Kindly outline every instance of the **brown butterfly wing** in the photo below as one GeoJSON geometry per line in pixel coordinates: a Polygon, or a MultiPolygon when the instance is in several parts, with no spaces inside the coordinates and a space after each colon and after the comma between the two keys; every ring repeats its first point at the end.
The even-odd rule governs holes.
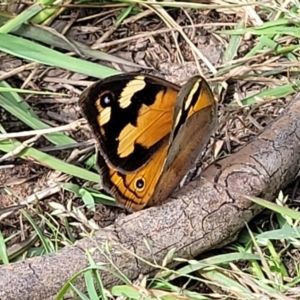
{"type": "Polygon", "coordinates": [[[106,185],[121,204],[131,210],[139,210],[145,207],[160,204],[171,194],[178,185],[183,177],[189,170],[207,143],[216,125],[217,115],[217,106],[212,93],[206,81],[201,76],[195,76],[188,81],[182,88],[176,100],[174,116],[172,118],[172,128],[170,128],[170,134],[162,140],[163,144],[152,156],[146,164],[136,172],[124,174],[113,169],[107,169],[109,174],[106,185]]]}
{"type": "Polygon", "coordinates": [[[161,146],[162,139],[170,133],[172,121],[174,104],[179,89],[178,86],[172,84],[166,81],[149,75],[133,74],[126,74],[113,76],[97,82],[83,92],[79,100],[83,114],[88,121],[98,143],[100,153],[111,166],[121,171],[132,172],[137,170],[143,166],[161,146]]]}
{"type": "Polygon", "coordinates": [[[101,175],[103,188],[117,199],[119,203],[131,210],[138,210],[144,208],[152,194],[161,173],[167,152],[176,98],[178,94],[179,87],[164,80],[147,75],[133,74],[125,74],[111,77],[96,83],[84,91],[80,99],[80,104],[84,115],[88,121],[98,143],[99,151],[97,165],[101,175]]]}
{"type": "Polygon", "coordinates": [[[156,151],[147,163],[136,172],[128,173],[116,170],[108,165],[105,161],[102,156],[98,156],[98,165],[101,166],[102,182],[104,189],[108,192],[124,207],[131,211],[135,211],[143,209],[147,204],[152,195],[161,174],[164,162],[167,154],[168,146],[168,139],[165,139],[164,145],[156,151]]]}
{"type": "Polygon", "coordinates": [[[162,172],[154,192],[146,205],[151,206],[159,204],[166,200],[178,185],[184,176],[191,168],[206,145],[216,126],[217,120],[217,104],[207,82],[200,76],[195,76],[190,79],[182,88],[178,96],[174,116],[166,161],[162,172]]]}

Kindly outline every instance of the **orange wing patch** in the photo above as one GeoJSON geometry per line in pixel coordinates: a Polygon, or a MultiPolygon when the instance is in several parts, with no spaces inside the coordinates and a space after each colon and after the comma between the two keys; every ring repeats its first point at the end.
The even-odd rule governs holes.
{"type": "Polygon", "coordinates": [[[174,110],[174,106],[178,92],[173,89],[168,88],[165,92],[161,91],[156,97],[155,103],[150,106],[143,105],[140,110],[137,125],[128,124],[121,132],[118,138],[119,143],[118,154],[121,157],[125,157],[131,154],[134,150],[135,144],[139,144],[145,148],[149,148],[158,142],[164,137],[170,133],[171,129],[173,114],[174,110]]]}
{"type": "Polygon", "coordinates": [[[188,116],[189,117],[195,113],[207,107],[211,106],[214,102],[214,97],[211,91],[206,82],[201,79],[200,79],[193,89],[189,96],[189,98],[192,98],[194,94],[199,87],[200,85],[201,90],[198,98],[196,104],[191,107],[189,111],[188,116]],[[195,87],[195,91],[194,89],[195,87]]]}
{"type": "Polygon", "coordinates": [[[134,173],[119,174],[118,172],[114,170],[109,168],[109,174],[110,180],[113,186],[110,192],[118,201],[127,208],[135,211],[140,210],[145,207],[152,195],[156,185],[161,175],[162,170],[166,156],[168,147],[167,141],[166,144],[156,152],[148,163],[136,172],[134,173]]]}

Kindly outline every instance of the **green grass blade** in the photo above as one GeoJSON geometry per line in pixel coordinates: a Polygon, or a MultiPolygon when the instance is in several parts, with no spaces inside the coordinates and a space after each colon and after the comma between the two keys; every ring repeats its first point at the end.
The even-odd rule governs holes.
{"type": "MultiPolygon", "coordinates": [[[[230,61],[236,56],[238,48],[239,48],[242,40],[242,37],[238,35],[232,35],[230,38],[228,45],[225,50],[222,61],[225,63],[230,61]]],[[[242,22],[237,24],[236,29],[240,29],[244,28],[244,24],[242,22]]]]}
{"type": "Polygon", "coordinates": [[[48,6],[46,7],[44,7],[44,9],[33,17],[30,21],[33,23],[41,24],[43,22],[52,16],[55,12],[59,10],[60,8],[59,6],[51,5],[52,4],[53,4],[57,1],[53,0],[37,0],[38,3],[43,4],[48,6]]]}
{"type": "Polygon", "coordinates": [[[271,210],[276,212],[290,217],[296,220],[300,221],[300,212],[294,210],[286,207],[280,206],[272,202],[256,197],[252,197],[244,195],[243,196],[243,197],[260,205],[271,210]]]}
{"type": "Polygon", "coordinates": [[[243,99],[242,102],[243,105],[251,105],[257,102],[257,99],[277,99],[279,98],[288,96],[294,93],[295,93],[295,91],[299,90],[300,83],[300,80],[295,82],[295,84],[287,84],[273,88],[267,89],[253,96],[243,99]]]}
{"type": "MultiPolygon", "coordinates": [[[[37,224],[36,223],[31,217],[25,210],[21,210],[22,213],[29,222],[34,229],[34,230],[39,238],[41,243],[42,243],[44,249],[48,254],[52,252],[51,249],[45,241],[43,234],[44,225],[40,226],[37,224]]],[[[44,223],[43,221],[42,225],[44,223]]]]}
{"type": "Polygon", "coordinates": [[[256,236],[257,239],[263,239],[276,240],[285,239],[296,238],[300,239],[300,227],[293,228],[293,227],[287,227],[279,229],[278,229],[270,231],[264,232],[256,236]]]}
{"type": "Polygon", "coordinates": [[[5,52],[17,57],[47,65],[63,68],[71,71],[84,74],[98,78],[103,78],[114,75],[121,73],[111,68],[106,67],[98,64],[83,60],[63,54],[59,52],[25,39],[11,35],[7,34],[0,33],[0,51],[5,52]]]}
{"type": "Polygon", "coordinates": [[[15,17],[9,20],[7,23],[0,27],[0,33],[8,33],[16,29],[22,24],[27,21],[38,13],[42,10],[43,10],[44,6],[38,3],[35,3],[21,13],[15,17]]]}
{"type": "Polygon", "coordinates": [[[251,291],[243,286],[237,281],[230,278],[220,272],[216,270],[212,270],[212,271],[205,272],[205,278],[207,278],[211,281],[215,283],[218,283],[221,288],[227,290],[231,295],[233,294],[237,296],[240,296],[236,298],[243,299],[256,299],[253,295],[251,291]]]}
{"type": "MultiPolygon", "coordinates": [[[[13,92],[11,93],[4,93],[0,94],[0,106],[2,107],[17,118],[33,129],[37,130],[40,129],[44,129],[51,128],[50,126],[42,122],[38,118],[27,103],[15,93],[13,92]]],[[[57,145],[66,145],[72,143],[76,143],[76,141],[60,132],[48,134],[44,136],[51,142],[57,145]]],[[[8,84],[0,81],[0,86],[6,85],[8,84]]]]}
{"type": "MultiPolygon", "coordinates": [[[[39,162],[40,164],[55,170],[89,181],[100,183],[100,178],[98,174],[91,172],[87,170],[65,162],[61,160],[49,155],[30,147],[23,150],[18,156],[24,159],[27,159],[39,162]]],[[[7,140],[2,140],[0,143],[0,150],[7,153],[13,151],[15,148],[20,146],[22,144],[15,140],[13,144],[7,140]]]]}
{"type": "MultiPolygon", "coordinates": [[[[66,96],[65,94],[52,92],[44,91],[35,91],[23,89],[9,87],[1,87],[0,85],[0,93],[3,92],[11,92],[27,94],[44,95],[61,96],[66,96]]],[[[0,84],[2,83],[1,81],[0,84]]]]}
{"type": "Polygon", "coordinates": [[[5,264],[9,264],[9,260],[7,250],[5,241],[1,231],[0,232],[0,263],[1,261],[5,264]]]}
{"type": "MultiPolygon", "coordinates": [[[[140,68],[141,66],[132,62],[110,54],[97,50],[90,49],[90,47],[86,45],[76,41],[69,39],[55,31],[55,30],[40,26],[38,27],[26,24],[22,24],[19,28],[13,31],[14,34],[20,36],[43,43],[43,44],[62,49],[69,51],[73,51],[80,54],[83,58],[89,58],[113,62],[130,66],[140,68]]],[[[0,11],[0,25],[6,22],[10,18],[2,15],[0,11]]],[[[143,66],[144,69],[148,67],[143,66]]]]}
{"type": "Polygon", "coordinates": [[[121,14],[117,17],[115,24],[115,26],[119,26],[127,16],[129,16],[132,11],[134,7],[135,6],[129,6],[123,10],[121,14]]]}

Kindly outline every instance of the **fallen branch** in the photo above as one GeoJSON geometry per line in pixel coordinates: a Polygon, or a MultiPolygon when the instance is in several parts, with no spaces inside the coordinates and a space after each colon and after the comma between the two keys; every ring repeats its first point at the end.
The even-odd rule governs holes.
{"type": "MultiPolygon", "coordinates": [[[[203,172],[201,179],[196,180],[180,190],[178,194],[169,202],[160,207],[156,207],[132,214],[122,219],[118,220],[115,224],[97,232],[92,239],[86,238],[79,241],[73,246],[67,247],[54,254],[29,259],[23,262],[19,262],[0,268],[0,299],[53,299],[60,288],[72,275],[89,265],[86,256],[87,249],[93,249],[92,255],[95,261],[107,263],[107,267],[114,270],[110,261],[130,279],[134,279],[140,274],[146,274],[154,271],[154,267],[137,259],[131,252],[147,261],[160,263],[170,249],[176,248],[176,256],[188,259],[196,256],[205,251],[231,242],[242,227],[263,209],[241,196],[241,194],[261,197],[268,200],[274,200],[278,192],[292,182],[299,172],[300,164],[300,93],[284,112],[250,143],[237,153],[220,161],[203,172]],[[145,239],[150,246],[151,250],[145,245],[145,239]]],[[[121,282],[109,272],[102,272],[102,279],[105,286],[108,287],[121,282]]],[[[77,284],[79,288],[83,288],[83,281],[79,280],[77,284]]]]}

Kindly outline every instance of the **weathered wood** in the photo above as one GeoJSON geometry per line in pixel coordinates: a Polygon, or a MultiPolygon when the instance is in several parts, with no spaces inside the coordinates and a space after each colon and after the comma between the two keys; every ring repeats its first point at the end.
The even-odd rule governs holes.
{"type": "MultiPolygon", "coordinates": [[[[52,299],[62,285],[75,273],[88,266],[86,255],[86,249],[92,250],[94,260],[98,262],[106,262],[108,268],[114,269],[109,260],[111,259],[116,267],[133,280],[141,273],[146,274],[153,271],[153,267],[139,261],[131,252],[148,261],[161,263],[167,252],[173,248],[177,249],[176,256],[188,259],[208,250],[231,242],[244,224],[250,220],[261,211],[260,207],[245,199],[240,194],[262,197],[272,201],[279,191],[292,182],[299,171],[300,161],[300,93],[282,115],[273,122],[258,136],[249,144],[237,153],[218,162],[218,166],[211,166],[203,173],[201,178],[192,182],[172,197],[172,201],[167,203],[160,207],[156,207],[135,213],[117,221],[115,224],[97,232],[93,239],[86,238],[77,242],[74,246],[66,247],[57,253],[0,267],[0,299],[52,299]],[[151,251],[145,246],[145,239],[151,247],[151,251]]],[[[103,272],[102,277],[105,287],[118,283],[117,278],[108,272],[103,272]]],[[[83,282],[79,280],[77,285],[83,288],[83,282]]]]}

